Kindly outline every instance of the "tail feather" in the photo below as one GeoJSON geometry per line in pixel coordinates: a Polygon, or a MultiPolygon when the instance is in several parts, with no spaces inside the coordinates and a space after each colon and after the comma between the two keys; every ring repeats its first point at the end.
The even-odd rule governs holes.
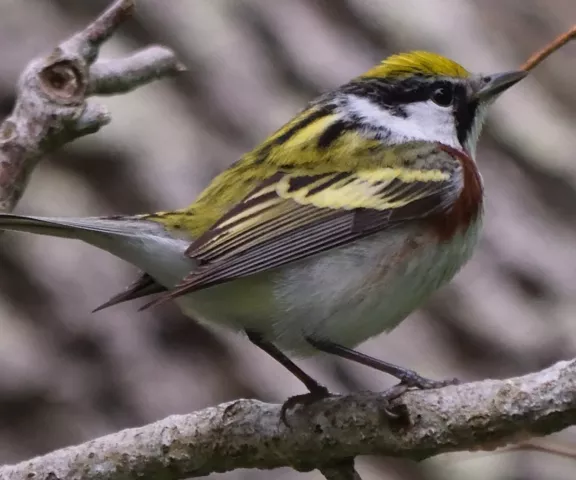
{"type": "Polygon", "coordinates": [[[77,218],[24,216],[9,214],[0,214],[0,230],[11,230],[80,240],[110,253],[136,266],[147,273],[125,291],[115,296],[97,309],[98,310],[129,300],[164,291],[163,285],[174,285],[195,266],[194,262],[183,254],[190,243],[183,239],[174,237],[159,223],[137,217],[91,217],[77,218]]]}
{"type": "Polygon", "coordinates": [[[147,227],[148,222],[128,217],[117,218],[113,217],[81,217],[77,218],[55,217],[40,217],[9,214],[0,214],[0,230],[6,230],[26,232],[45,235],[86,240],[90,235],[95,233],[113,235],[130,235],[146,233],[147,228],[152,232],[154,226],[147,227]]]}

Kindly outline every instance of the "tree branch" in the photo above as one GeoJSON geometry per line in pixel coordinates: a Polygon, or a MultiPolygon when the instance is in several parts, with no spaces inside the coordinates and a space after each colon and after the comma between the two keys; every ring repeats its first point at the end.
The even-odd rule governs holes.
{"type": "Polygon", "coordinates": [[[186,415],[174,416],[144,427],[126,430],[76,446],[67,448],[16,465],[0,467],[0,477],[4,480],[28,479],[41,480],[108,480],[145,478],[181,479],[242,468],[271,469],[288,465],[304,472],[318,467],[328,478],[359,478],[341,466],[357,455],[376,454],[421,460],[445,452],[463,450],[490,450],[534,436],[549,434],[576,423],[576,360],[559,363],[540,372],[505,380],[489,380],[427,391],[411,391],[389,404],[377,393],[363,393],[326,399],[305,407],[298,407],[288,414],[289,428],[280,421],[280,406],[252,400],[240,400],[186,415]],[[393,420],[384,412],[390,408],[400,417],[393,420]]]}
{"type": "Polygon", "coordinates": [[[82,136],[95,132],[110,122],[110,115],[102,105],[86,103],[86,98],[92,95],[110,95],[124,93],[159,78],[175,74],[185,69],[172,51],[163,47],[150,47],[123,59],[96,62],[100,47],[132,13],[134,8],[134,0],[116,0],[102,15],[84,29],[63,42],[48,55],[30,62],[19,79],[16,103],[12,114],[0,124],[0,212],[11,212],[21,197],[33,170],[42,155],[82,136]]]}

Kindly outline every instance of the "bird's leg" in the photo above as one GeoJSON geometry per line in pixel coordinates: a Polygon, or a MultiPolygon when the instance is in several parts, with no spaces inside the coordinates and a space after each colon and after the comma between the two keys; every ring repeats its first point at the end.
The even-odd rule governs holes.
{"type": "Polygon", "coordinates": [[[308,388],[309,393],[291,397],[283,404],[281,412],[281,417],[284,423],[287,424],[286,417],[286,411],[299,404],[308,404],[313,402],[330,396],[330,393],[326,387],[322,385],[304,371],[293,362],[281,351],[273,344],[263,339],[261,335],[252,331],[246,331],[247,336],[252,343],[260,348],[281,364],[308,388]]]}
{"type": "Polygon", "coordinates": [[[263,339],[261,335],[250,331],[246,331],[248,337],[251,342],[263,350],[280,363],[303,383],[311,393],[322,393],[326,396],[328,392],[327,388],[319,383],[300,368],[273,344],[263,339]]]}
{"type": "Polygon", "coordinates": [[[399,379],[404,386],[422,389],[431,389],[438,388],[459,383],[457,379],[442,381],[436,381],[423,377],[416,372],[369,356],[343,346],[327,341],[307,338],[307,341],[315,348],[323,352],[338,356],[389,374],[399,379]]]}

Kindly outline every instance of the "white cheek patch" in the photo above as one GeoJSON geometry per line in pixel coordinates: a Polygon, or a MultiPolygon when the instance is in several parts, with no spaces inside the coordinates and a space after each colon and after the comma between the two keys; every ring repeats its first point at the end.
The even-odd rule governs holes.
{"type": "Polygon", "coordinates": [[[406,118],[394,115],[383,108],[375,104],[368,99],[356,96],[350,96],[344,108],[366,122],[387,132],[386,139],[392,144],[397,144],[412,140],[439,142],[457,149],[462,148],[458,140],[453,112],[451,107],[441,107],[430,100],[423,102],[417,102],[405,105],[404,107],[407,114],[406,118]]]}

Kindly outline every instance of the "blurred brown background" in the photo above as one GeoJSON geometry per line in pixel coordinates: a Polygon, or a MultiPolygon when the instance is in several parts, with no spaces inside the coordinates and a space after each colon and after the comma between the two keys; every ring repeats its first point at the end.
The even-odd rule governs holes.
{"type": "MultiPolygon", "coordinates": [[[[49,157],[38,169],[17,212],[50,215],[90,215],[139,212],[187,205],[216,173],[283,123],[317,93],[346,81],[394,51],[422,48],[445,54],[472,70],[491,72],[515,68],[535,50],[576,21],[576,2],[566,0],[139,0],[137,14],[108,45],[105,55],[121,55],[152,42],[175,47],[190,71],[176,79],[162,81],[121,97],[103,99],[113,114],[113,124],[49,157]]],[[[16,461],[110,432],[241,397],[254,397],[277,402],[303,390],[298,381],[244,339],[226,332],[208,331],[182,316],[172,305],[138,314],[136,302],[91,315],[90,310],[131,281],[136,270],[107,254],[73,241],[8,233],[1,238],[0,261],[0,463],[16,461]]],[[[576,47],[574,43],[556,54],[495,105],[477,153],[488,196],[484,236],[475,257],[452,284],[392,333],[361,345],[361,350],[439,378],[458,377],[466,380],[522,374],[576,356],[576,92],[576,47]]],[[[108,4],[103,0],[20,0],[0,3],[0,110],[5,115],[12,109],[16,78],[26,63],[83,25],[108,4]]],[[[444,455],[419,464],[393,459],[362,459],[359,466],[364,479],[573,479],[576,462],[540,453],[444,455]]],[[[327,357],[301,361],[304,367],[336,391],[385,388],[393,381],[384,375],[327,357]]],[[[299,474],[287,469],[269,472],[241,471],[210,477],[216,479],[320,479],[317,473],[299,474]]],[[[576,446],[576,435],[568,431],[556,438],[576,446]]]]}

